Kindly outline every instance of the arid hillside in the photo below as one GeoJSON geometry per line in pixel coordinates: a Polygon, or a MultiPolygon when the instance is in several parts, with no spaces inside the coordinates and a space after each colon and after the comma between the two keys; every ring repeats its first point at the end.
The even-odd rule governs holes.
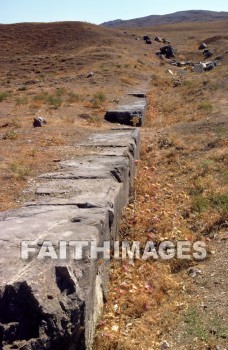
{"type": "Polygon", "coordinates": [[[203,241],[207,248],[207,259],[199,262],[192,259],[183,262],[177,259],[166,261],[137,260],[133,263],[112,262],[109,296],[105,303],[104,313],[97,326],[94,350],[223,350],[227,350],[227,237],[228,182],[227,167],[227,82],[228,46],[226,21],[195,23],[181,23],[151,26],[143,28],[111,29],[86,23],[64,23],[0,25],[0,146],[1,150],[0,159],[0,211],[17,207],[30,200],[31,192],[37,185],[37,174],[58,169],[60,160],[73,159],[82,153],[75,144],[90,133],[110,128],[114,125],[104,121],[105,110],[118,105],[124,93],[147,88],[148,108],[145,126],[141,128],[142,148],[134,190],[131,195],[131,202],[124,212],[120,229],[120,240],[138,241],[143,244],[152,239],[156,246],[165,240],[178,241],[203,241]],[[157,54],[165,44],[154,40],[157,35],[172,45],[174,57],[170,58],[157,54]],[[195,63],[217,61],[212,69],[200,72],[194,71],[195,63]],[[33,118],[42,115],[48,122],[43,128],[33,128],[33,118]],[[199,47],[203,41],[212,55],[207,60],[199,47]],[[152,40],[147,45],[142,36],[147,34],[152,40]]]}
{"type": "Polygon", "coordinates": [[[152,15],[144,17],[127,20],[122,20],[120,19],[103,23],[102,24],[103,26],[115,28],[142,28],[148,26],[160,25],[165,24],[185,23],[190,22],[197,22],[201,23],[204,22],[215,21],[228,20],[228,12],[220,12],[200,10],[189,10],[187,11],[179,11],[174,13],[162,15],[152,15]]]}
{"type": "Polygon", "coordinates": [[[34,175],[56,167],[58,160],[71,157],[75,154],[74,144],[86,134],[98,129],[110,127],[103,119],[106,107],[116,105],[123,93],[143,85],[149,78],[151,70],[157,58],[150,58],[151,48],[141,40],[136,42],[135,37],[127,36],[122,32],[101,27],[86,23],[70,22],[62,23],[29,23],[10,25],[0,25],[0,44],[1,48],[0,57],[0,131],[1,153],[0,164],[1,190],[1,209],[5,209],[19,205],[21,191],[34,175]],[[45,128],[33,128],[33,117],[44,116],[47,122],[45,128]]]}

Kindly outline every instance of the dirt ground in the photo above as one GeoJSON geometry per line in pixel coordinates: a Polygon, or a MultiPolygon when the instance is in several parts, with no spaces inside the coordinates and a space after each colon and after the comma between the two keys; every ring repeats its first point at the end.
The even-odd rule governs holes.
{"type": "Polygon", "coordinates": [[[58,160],[74,157],[75,153],[74,145],[88,134],[103,129],[110,128],[109,124],[104,121],[103,117],[108,106],[116,106],[124,93],[143,85],[150,77],[150,69],[158,63],[149,57],[151,52],[150,48],[142,41],[136,41],[134,37],[125,34],[121,31],[115,31],[85,23],[68,22],[64,23],[0,25],[0,43],[1,47],[0,60],[0,133],[1,152],[0,161],[0,177],[2,185],[0,191],[0,209],[4,210],[19,206],[23,200],[22,191],[35,176],[42,173],[56,168],[58,160]],[[42,128],[33,128],[33,118],[43,116],[47,122],[46,126],[42,128]],[[95,75],[88,77],[91,71],[95,75]]]}
{"type": "Polygon", "coordinates": [[[0,25],[0,133],[1,153],[0,157],[1,201],[1,210],[20,206],[29,197],[24,190],[33,184],[37,175],[57,168],[60,160],[72,158],[78,154],[74,145],[88,134],[113,127],[103,119],[106,108],[118,103],[123,93],[148,86],[148,109],[146,126],[142,130],[142,150],[131,203],[123,215],[120,236],[125,239],[138,240],[144,243],[149,239],[158,243],[167,239],[176,240],[205,241],[209,258],[199,263],[191,260],[184,264],[175,260],[169,263],[135,261],[134,265],[113,263],[111,274],[110,297],[105,306],[103,316],[97,328],[94,350],[111,349],[156,350],[169,348],[175,350],[227,350],[227,178],[227,57],[228,47],[226,33],[227,23],[182,24],[143,29],[112,30],[83,23],[41,24],[0,25]],[[169,59],[160,60],[155,54],[162,45],[153,41],[152,45],[147,45],[140,39],[143,34],[166,37],[176,50],[176,58],[180,61],[190,60],[196,62],[203,60],[202,51],[198,50],[199,43],[206,41],[215,56],[222,55],[221,65],[209,72],[195,73],[190,69],[172,66],[169,59]],[[32,128],[34,116],[44,116],[47,120],[47,126],[40,128],[32,128]],[[87,77],[90,72],[94,72],[93,76],[87,77]]]}

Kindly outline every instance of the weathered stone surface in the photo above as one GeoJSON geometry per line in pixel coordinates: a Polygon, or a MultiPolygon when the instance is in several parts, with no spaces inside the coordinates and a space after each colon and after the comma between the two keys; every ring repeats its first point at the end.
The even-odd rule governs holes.
{"type": "Polygon", "coordinates": [[[117,123],[128,125],[137,126],[141,126],[144,124],[144,120],[147,104],[146,99],[142,98],[138,98],[138,99],[133,101],[129,103],[123,104],[117,106],[116,109],[106,111],[105,118],[108,122],[117,123]]]}
{"type": "Polygon", "coordinates": [[[124,153],[127,149],[134,159],[139,159],[140,139],[140,133],[138,128],[132,128],[128,129],[124,128],[119,128],[113,129],[112,133],[95,134],[90,136],[85,142],[80,144],[80,146],[87,147],[99,148],[108,149],[112,148],[113,150],[118,149],[124,149],[124,153]]]}
{"type": "Polygon", "coordinates": [[[41,127],[45,125],[46,125],[46,120],[42,117],[35,117],[33,122],[33,126],[36,127],[41,127]]]}
{"type": "Polygon", "coordinates": [[[94,154],[66,161],[59,163],[60,170],[53,173],[40,175],[30,202],[21,208],[0,213],[0,348],[4,350],[14,349],[33,350],[65,350],[90,349],[92,342],[95,325],[102,309],[104,298],[106,298],[109,275],[109,261],[105,260],[101,265],[98,259],[91,259],[90,243],[95,241],[97,245],[103,246],[104,241],[113,241],[116,237],[122,210],[127,203],[131,184],[135,175],[135,165],[134,161],[139,155],[139,145],[140,141],[138,129],[126,127],[112,130],[106,133],[91,135],[84,144],[78,146],[88,150],[92,149],[94,154]],[[88,247],[83,248],[83,260],[77,260],[75,254],[74,242],[88,241],[88,247]],[[28,259],[21,259],[22,242],[26,240],[30,242],[30,247],[35,249],[29,252],[28,259]],[[54,253],[54,259],[47,257],[42,260],[37,257],[41,248],[49,252],[50,242],[54,253]],[[64,255],[60,249],[61,242],[65,242],[66,250],[64,255]]]}

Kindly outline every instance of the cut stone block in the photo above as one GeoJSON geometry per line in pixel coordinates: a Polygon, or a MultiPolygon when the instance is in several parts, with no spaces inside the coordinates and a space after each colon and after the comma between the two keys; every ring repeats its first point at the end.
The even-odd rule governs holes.
{"type": "Polygon", "coordinates": [[[90,245],[94,242],[102,247],[105,241],[113,242],[117,236],[119,223],[124,206],[128,203],[130,190],[135,174],[135,159],[139,159],[140,136],[138,128],[123,127],[114,129],[108,132],[92,135],[82,144],[77,146],[86,149],[91,148],[95,154],[61,162],[59,171],[41,175],[31,197],[31,201],[21,208],[0,213],[0,349],[5,350],[15,349],[34,350],[54,350],[58,349],[75,350],[91,350],[96,322],[101,313],[104,300],[107,296],[107,289],[109,277],[109,260],[91,259],[90,245]],[[89,245],[83,249],[82,260],[75,259],[75,248],[71,242],[85,241],[89,245]],[[54,258],[47,257],[43,260],[38,259],[40,249],[54,253],[54,258]],[[28,257],[21,256],[25,241],[29,241],[28,257]],[[66,250],[65,256],[60,249],[62,243],[66,250]]]}

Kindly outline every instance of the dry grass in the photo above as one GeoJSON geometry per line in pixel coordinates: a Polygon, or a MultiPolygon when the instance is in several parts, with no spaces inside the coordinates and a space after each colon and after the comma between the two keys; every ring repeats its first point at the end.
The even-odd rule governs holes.
{"type": "MultiPolygon", "coordinates": [[[[201,75],[171,67],[167,62],[160,62],[155,55],[161,44],[155,43],[151,46],[134,40],[130,35],[126,36],[120,31],[113,31],[87,24],[75,24],[69,23],[62,26],[57,39],[53,25],[16,25],[13,38],[7,40],[7,27],[2,26],[0,36],[2,50],[0,60],[2,89],[0,94],[1,110],[1,150],[0,177],[2,184],[0,192],[2,210],[18,206],[25,198],[21,191],[40,173],[56,169],[56,160],[67,159],[80,154],[81,150],[76,149],[74,144],[90,133],[111,127],[103,119],[104,111],[125,92],[142,85],[151,78],[148,97],[149,102],[146,127],[142,131],[142,150],[132,199],[124,214],[120,232],[121,239],[138,240],[144,244],[148,239],[158,243],[168,239],[175,241],[179,239],[209,239],[223,227],[227,208],[226,141],[227,132],[225,118],[227,107],[224,102],[226,79],[225,71],[227,60],[226,56],[220,67],[201,75]],[[35,115],[44,115],[48,124],[43,128],[33,129],[32,122],[35,115]],[[95,72],[94,77],[86,78],[89,71],[95,72]],[[175,79],[180,80],[181,85],[174,87],[175,79]],[[19,51],[18,38],[23,38],[19,51]],[[174,78],[167,70],[171,68],[174,72],[174,78]],[[89,118],[80,118],[85,113],[89,118]],[[34,36],[37,41],[32,45],[34,36]],[[41,41],[38,34],[42,35],[41,41]]],[[[99,350],[130,349],[145,350],[160,349],[160,343],[177,323],[188,308],[188,304],[194,300],[185,295],[186,267],[196,262],[191,261],[184,264],[174,260],[169,263],[136,261],[132,264],[113,262],[110,286],[110,296],[105,306],[104,314],[98,325],[94,348],[99,350]]],[[[216,35],[221,37],[212,41],[214,54],[223,54],[226,50],[226,40],[219,35],[225,30],[225,23],[194,24],[194,26],[187,24],[148,28],[146,32],[168,38],[177,49],[178,59],[202,61],[202,54],[198,49],[198,43],[216,35]]],[[[189,311],[186,316],[191,326],[196,315],[189,311]]],[[[201,349],[204,345],[199,338],[196,343],[196,349],[201,349]]],[[[144,34],[144,30],[138,30],[137,36],[144,34]]]]}
{"type": "Polygon", "coordinates": [[[0,55],[0,79],[1,83],[0,100],[1,105],[0,120],[0,135],[1,149],[0,178],[3,184],[0,190],[1,205],[0,210],[17,207],[23,200],[24,196],[22,192],[26,185],[33,177],[47,171],[56,169],[55,159],[66,159],[74,156],[75,152],[74,145],[87,135],[98,130],[104,130],[110,127],[109,123],[105,122],[103,118],[107,107],[112,106],[113,100],[119,100],[125,92],[129,92],[129,86],[148,80],[148,73],[151,67],[151,58],[145,56],[143,70],[138,60],[145,52],[144,43],[127,38],[117,30],[109,30],[97,26],[81,23],[56,23],[54,24],[16,24],[9,39],[8,33],[10,27],[2,25],[0,29],[0,43],[2,49],[0,55]],[[29,175],[22,181],[17,177],[12,178],[10,170],[10,164],[20,164],[21,160],[26,163],[22,165],[30,170],[29,175]],[[39,130],[32,128],[33,119],[37,116],[43,116],[47,121],[47,125],[39,130]],[[31,149],[35,150],[33,161],[27,156],[31,149]],[[82,113],[91,117],[87,119],[81,118],[82,113]],[[94,76],[87,78],[89,72],[94,72],[94,76]]]}
{"type": "MultiPolygon", "coordinates": [[[[121,240],[140,241],[144,247],[148,240],[158,243],[168,239],[174,242],[178,240],[202,240],[208,243],[215,233],[219,234],[226,222],[228,200],[227,195],[227,185],[226,160],[227,152],[225,139],[227,124],[225,116],[220,111],[221,102],[224,95],[225,66],[208,74],[200,75],[187,71],[181,76],[175,70],[176,78],[181,79],[181,85],[173,87],[173,77],[169,74],[166,63],[156,69],[152,76],[146,127],[142,132],[142,140],[141,159],[138,164],[138,171],[131,203],[124,212],[120,233],[121,240]],[[219,94],[211,94],[212,90],[219,94]]],[[[222,320],[216,322],[190,310],[190,305],[198,302],[186,293],[186,268],[197,263],[193,260],[185,262],[175,259],[165,263],[153,261],[144,262],[136,260],[133,264],[113,262],[110,286],[110,298],[105,306],[104,314],[97,328],[94,349],[110,350],[147,349],[159,350],[163,340],[172,337],[170,333],[184,317],[187,329],[188,344],[194,343],[194,349],[214,349],[216,344],[225,343],[220,333],[215,337],[209,333],[211,323],[222,330],[222,320]]],[[[178,47],[184,58],[187,50],[196,50],[196,41],[191,34],[190,43],[178,47]]],[[[170,32],[170,39],[180,39],[180,33],[170,32]]],[[[179,345],[172,339],[174,349],[185,349],[179,345]]],[[[206,33],[197,34],[198,37],[206,35],[206,33]]]]}

